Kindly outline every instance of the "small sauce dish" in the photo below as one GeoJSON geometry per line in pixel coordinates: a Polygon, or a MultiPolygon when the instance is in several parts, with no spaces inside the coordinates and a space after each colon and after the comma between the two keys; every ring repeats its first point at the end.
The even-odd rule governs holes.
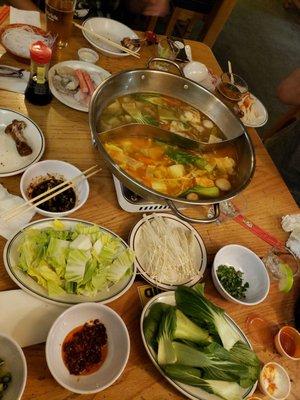
{"type": "Polygon", "coordinates": [[[198,83],[199,83],[208,78],[209,77],[209,73],[207,67],[203,64],[199,62],[195,61],[190,62],[184,66],[183,71],[185,76],[190,79],[198,83]]]}
{"type": "Polygon", "coordinates": [[[233,101],[237,102],[241,100],[248,91],[248,86],[246,82],[242,78],[235,74],[231,74],[228,72],[221,74],[221,80],[217,87],[218,91],[226,98],[232,101],[233,101]]]}
{"type": "Polygon", "coordinates": [[[92,63],[94,64],[99,60],[99,56],[97,52],[89,48],[80,48],[78,51],[78,56],[79,60],[86,62],[92,63]]]}
{"type": "Polygon", "coordinates": [[[289,376],[285,369],[279,364],[275,362],[270,362],[265,364],[261,371],[259,381],[259,386],[261,391],[266,395],[273,400],[282,400],[286,399],[289,395],[291,388],[291,384],[289,376]]]}
{"type": "Polygon", "coordinates": [[[296,361],[300,359],[300,333],[294,328],[290,326],[283,326],[279,331],[275,337],[274,342],[275,340],[275,346],[278,352],[283,356],[288,359],[296,361]]]}

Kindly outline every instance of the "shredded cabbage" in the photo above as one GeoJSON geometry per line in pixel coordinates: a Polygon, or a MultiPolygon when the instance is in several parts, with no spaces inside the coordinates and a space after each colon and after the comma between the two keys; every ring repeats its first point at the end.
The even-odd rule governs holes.
{"type": "Polygon", "coordinates": [[[18,251],[18,267],[29,275],[48,291],[48,294],[58,296],[71,293],[93,297],[101,290],[108,290],[110,286],[122,280],[126,275],[131,274],[134,257],[133,252],[125,246],[120,239],[96,226],[89,226],[79,223],[72,230],[66,229],[62,221],[55,221],[51,227],[40,229],[28,229],[23,232],[18,251]]]}

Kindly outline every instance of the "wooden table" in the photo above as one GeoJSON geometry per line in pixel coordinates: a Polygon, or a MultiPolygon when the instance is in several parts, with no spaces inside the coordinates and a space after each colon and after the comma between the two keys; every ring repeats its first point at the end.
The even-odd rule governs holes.
{"type": "MultiPolygon", "coordinates": [[[[139,320],[141,308],[136,287],[141,283],[135,283],[131,289],[120,299],[111,303],[111,307],[117,311],[125,321],[130,333],[132,347],[129,361],[124,373],[112,387],[96,395],[79,396],[61,388],[52,377],[46,365],[43,345],[37,345],[25,349],[28,367],[28,380],[23,400],[67,400],[83,398],[88,400],[97,399],[116,399],[162,400],[183,398],[160,375],[150,361],[143,347],[139,332],[139,320]]],[[[43,130],[46,140],[46,150],[43,159],[61,159],[76,165],[83,170],[96,163],[103,164],[97,151],[92,147],[87,114],[68,108],[55,99],[48,106],[38,107],[24,102],[24,96],[1,90],[0,107],[8,107],[24,113],[33,119],[43,130]]],[[[280,219],[282,215],[298,212],[298,208],[263,146],[254,129],[248,129],[255,147],[257,164],[253,180],[243,194],[246,204],[244,212],[251,220],[272,233],[281,240],[286,240],[287,234],[280,228],[280,219]]],[[[111,229],[126,239],[132,226],[140,219],[141,215],[127,213],[118,206],[110,172],[104,165],[102,174],[90,180],[90,196],[85,206],[71,216],[91,221],[111,229]]],[[[252,312],[264,316],[276,330],[283,323],[292,322],[293,308],[296,290],[285,296],[278,292],[276,283],[272,283],[270,293],[267,300],[258,306],[250,308],[234,305],[220,298],[213,286],[208,272],[205,278],[207,295],[218,304],[225,308],[244,330],[246,317],[252,312]]],[[[270,247],[233,221],[229,220],[221,224],[201,225],[195,226],[203,238],[209,255],[213,255],[221,246],[231,243],[239,243],[252,249],[260,256],[264,256],[270,247]]],[[[140,60],[130,57],[113,59],[100,55],[99,65],[112,73],[145,66],[147,59],[155,54],[155,47],[149,47],[142,50],[142,56],[140,60]]],[[[262,361],[278,359],[287,367],[293,380],[293,389],[289,399],[296,399],[300,390],[300,381],[296,382],[296,371],[300,364],[282,361],[273,348],[262,349],[256,346],[262,361]]],[[[201,43],[191,42],[194,59],[204,63],[218,75],[221,71],[210,49],[201,43]]],[[[76,59],[78,48],[90,46],[75,27],[69,47],[56,56],[55,61],[76,59]]],[[[0,179],[10,192],[20,195],[19,186],[20,176],[0,179]]],[[[1,259],[0,282],[0,290],[8,290],[16,287],[5,271],[1,259]]],[[[23,66],[6,54],[1,59],[2,64],[23,66]]],[[[0,253],[6,241],[0,237],[0,253]]]]}

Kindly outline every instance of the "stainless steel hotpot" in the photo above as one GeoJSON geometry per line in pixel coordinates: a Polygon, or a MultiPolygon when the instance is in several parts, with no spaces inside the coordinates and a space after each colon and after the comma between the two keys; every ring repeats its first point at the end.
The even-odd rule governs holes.
{"type": "Polygon", "coordinates": [[[149,61],[147,69],[139,69],[126,71],[113,75],[100,84],[95,91],[91,100],[89,112],[89,121],[93,144],[97,146],[101,154],[114,175],[127,187],[140,196],[151,201],[167,203],[174,213],[182,219],[193,223],[202,222],[206,223],[215,221],[219,215],[219,203],[234,197],[244,190],[249,183],[253,175],[255,167],[255,161],[254,150],[250,139],[242,124],[229,109],[226,105],[213,94],[200,85],[184,77],[167,72],[149,69],[149,65],[154,61],[158,61],[160,59],[153,59],[149,61]],[[167,196],[143,185],[123,171],[109,156],[99,138],[101,134],[97,128],[102,111],[112,100],[120,96],[138,92],[152,92],[172,96],[190,104],[209,116],[221,129],[228,139],[233,139],[236,146],[239,160],[238,166],[237,185],[229,192],[213,199],[202,199],[195,201],[167,196]],[[205,218],[190,218],[178,210],[178,206],[211,205],[213,206],[213,216],[205,218]]]}

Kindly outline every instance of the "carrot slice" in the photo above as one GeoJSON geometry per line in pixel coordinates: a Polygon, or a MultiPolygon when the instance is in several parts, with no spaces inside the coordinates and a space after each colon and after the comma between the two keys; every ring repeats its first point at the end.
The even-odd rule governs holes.
{"type": "Polygon", "coordinates": [[[80,88],[83,93],[89,93],[89,89],[86,83],[83,75],[83,71],[79,69],[77,69],[76,68],[75,73],[79,81],[80,88]]]}

